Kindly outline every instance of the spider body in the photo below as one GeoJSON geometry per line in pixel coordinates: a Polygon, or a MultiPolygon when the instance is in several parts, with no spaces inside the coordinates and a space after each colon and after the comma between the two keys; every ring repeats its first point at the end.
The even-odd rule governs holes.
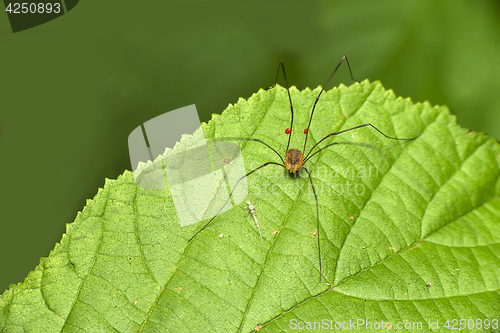
{"type": "Polygon", "coordinates": [[[284,165],[289,172],[294,173],[300,169],[304,163],[303,158],[304,158],[302,153],[303,152],[298,149],[289,149],[286,154],[285,157],[285,161],[284,165]]]}

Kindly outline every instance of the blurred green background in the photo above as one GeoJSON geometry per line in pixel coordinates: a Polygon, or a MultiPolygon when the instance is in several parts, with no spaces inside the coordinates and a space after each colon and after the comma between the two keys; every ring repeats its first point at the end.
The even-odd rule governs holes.
{"type": "MultiPolygon", "coordinates": [[[[229,1],[141,2],[125,0],[116,5],[94,0],[86,0],[62,17],[32,29],[12,34],[5,13],[0,13],[0,173],[2,177],[0,208],[0,233],[3,252],[0,261],[0,294],[12,283],[22,282],[27,275],[61,238],[66,226],[104,184],[104,178],[115,178],[126,169],[131,169],[126,138],[136,126],[162,113],[195,103],[203,121],[208,121],[213,113],[221,113],[227,105],[273,84],[279,59],[285,60],[289,82],[300,88],[322,86],[343,55],[348,56],[355,78],[378,80],[401,97],[411,97],[413,101],[447,105],[462,126],[500,138],[500,6],[498,1],[432,0],[404,1],[229,1]]],[[[328,87],[342,83],[351,84],[347,68],[343,66],[328,87]]]]}

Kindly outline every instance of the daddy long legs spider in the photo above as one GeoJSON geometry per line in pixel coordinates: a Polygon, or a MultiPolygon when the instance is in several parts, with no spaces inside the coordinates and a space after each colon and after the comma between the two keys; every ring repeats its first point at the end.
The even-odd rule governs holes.
{"type": "Polygon", "coordinates": [[[370,123],[366,123],[326,135],[321,139],[305,154],[309,130],[316,106],[324,90],[338,69],[345,60],[347,64],[350,74],[352,80],[359,82],[353,78],[351,69],[347,58],[344,55],[320,91],[315,100],[309,118],[308,124],[304,131],[305,136],[303,149],[301,150],[294,148],[290,149],[290,144],[294,118],[294,111],[287,78],[283,61],[281,60],[278,66],[278,70],[274,87],[277,82],[281,67],[285,81],[290,107],[290,127],[284,130],[288,136],[288,140],[284,159],[277,151],[268,144],[261,140],[253,138],[218,138],[218,139],[255,141],[264,145],[274,152],[282,162],[280,163],[272,161],[266,162],[246,174],[238,179],[230,195],[217,214],[213,217],[188,240],[190,241],[213,222],[229,201],[234,190],[240,181],[261,169],[269,165],[276,165],[284,168],[290,173],[294,175],[297,171],[301,170],[305,171],[309,180],[314,195],[316,206],[316,232],[314,234],[317,238],[320,282],[321,282],[322,270],[321,251],[320,232],[319,205],[317,193],[309,170],[303,165],[314,156],[325,149],[339,143],[330,143],[320,148],[319,145],[327,139],[340,134],[365,127],[373,129],[388,139],[397,140],[413,140],[419,136],[408,138],[398,138],[387,135],[370,123]]]}

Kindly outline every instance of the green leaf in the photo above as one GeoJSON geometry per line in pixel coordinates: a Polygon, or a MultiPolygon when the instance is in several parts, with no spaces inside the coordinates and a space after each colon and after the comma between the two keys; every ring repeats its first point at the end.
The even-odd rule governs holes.
{"type": "MultiPolygon", "coordinates": [[[[249,332],[261,326],[260,331],[289,331],[308,325],[359,324],[367,320],[375,327],[382,321],[394,325],[421,322],[423,331],[429,331],[428,321],[437,322],[442,331],[448,319],[473,319],[469,326],[489,318],[490,326],[480,328],[489,332],[500,315],[500,146],[494,139],[459,127],[446,108],[412,103],[407,99],[397,98],[378,83],[363,82],[349,87],[341,86],[323,93],[318,103],[309,133],[308,150],[327,134],[370,122],[387,135],[402,138],[419,137],[412,141],[389,140],[368,126],[326,139],[323,145],[339,143],[321,151],[305,164],[312,176],[319,202],[320,230],[316,226],[316,203],[307,177],[285,176],[284,168],[274,165],[266,166],[248,177],[249,194],[246,199],[254,205],[265,245],[263,250],[257,228],[245,202],[219,216],[190,242],[191,238],[207,221],[180,228],[169,190],[147,190],[136,186],[132,172],[127,171],[116,180],[107,180],[104,187],[68,227],[60,243],[21,284],[13,285],[0,298],[0,327],[3,332],[167,332],[249,332]],[[323,278],[320,284],[317,239],[320,235],[323,278]]],[[[208,141],[225,137],[253,138],[262,140],[284,155],[288,137],[284,132],[291,119],[286,89],[278,86],[229,106],[222,115],[216,115],[202,128],[208,141]]],[[[309,115],[320,89],[300,91],[290,88],[295,114],[290,148],[302,149],[309,115]]],[[[281,162],[276,153],[258,142],[236,140],[242,151],[247,172],[268,161],[281,162]]],[[[358,327],[361,332],[374,330],[365,324],[358,327]]]]}

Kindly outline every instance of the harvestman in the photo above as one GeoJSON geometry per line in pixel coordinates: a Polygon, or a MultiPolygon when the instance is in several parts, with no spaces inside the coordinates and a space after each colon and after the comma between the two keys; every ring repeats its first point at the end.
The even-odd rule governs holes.
{"type": "Polygon", "coordinates": [[[385,137],[389,139],[398,140],[415,140],[418,136],[411,138],[397,138],[389,136],[385,134],[371,123],[367,123],[337,132],[331,133],[327,135],[315,144],[304,157],[303,151],[305,152],[309,129],[316,105],[322,93],[344,60],[346,61],[352,81],[360,82],[353,78],[351,69],[347,57],[344,55],[322,88],[313,105],[307,128],[304,129],[305,138],[304,143],[304,147],[302,151],[298,149],[289,149],[293,124],[294,112],[283,60],[279,62],[275,84],[272,88],[276,85],[281,67],[285,81],[290,105],[291,119],[290,127],[285,130],[285,133],[289,135],[286,151],[284,160],[281,155],[272,147],[259,139],[249,138],[220,138],[218,139],[241,140],[245,140],[258,142],[263,144],[272,150],[281,159],[282,164],[273,161],[267,162],[258,167],[239,178],[225,203],[220,209],[218,213],[214,216],[199,230],[188,240],[190,241],[209,225],[219,214],[228,202],[234,190],[241,180],[262,168],[269,165],[277,165],[283,167],[290,172],[294,174],[301,169],[305,170],[308,176],[314,194],[316,205],[317,229],[318,251],[320,278],[321,283],[322,270],[321,257],[319,227],[319,205],[317,196],[309,170],[304,165],[308,160],[321,151],[338,143],[331,143],[317,150],[313,154],[312,152],[321,142],[333,136],[353,130],[368,126],[373,128],[385,137]]]}

